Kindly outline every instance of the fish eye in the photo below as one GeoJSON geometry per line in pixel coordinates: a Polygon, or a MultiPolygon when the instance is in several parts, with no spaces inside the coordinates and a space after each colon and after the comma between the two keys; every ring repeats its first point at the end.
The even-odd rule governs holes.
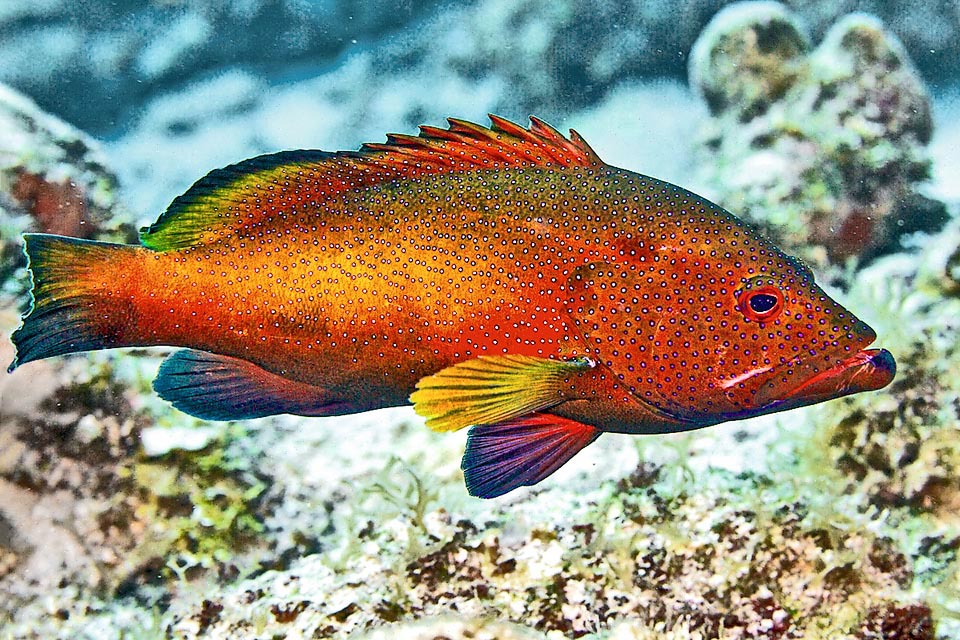
{"type": "Polygon", "coordinates": [[[742,291],[738,294],[738,306],[740,310],[748,319],[756,321],[767,321],[779,315],[783,308],[783,296],[778,289],[769,285],[742,291]]]}

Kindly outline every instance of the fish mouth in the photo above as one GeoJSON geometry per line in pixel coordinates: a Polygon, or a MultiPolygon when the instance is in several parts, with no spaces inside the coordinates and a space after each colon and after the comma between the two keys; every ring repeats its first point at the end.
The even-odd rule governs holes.
{"type": "MultiPolygon", "coordinates": [[[[882,349],[863,349],[828,369],[818,372],[764,407],[764,412],[779,411],[820,402],[856,393],[881,389],[891,383],[896,373],[896,362],[890,351],[882,349]]],[[[766,391],[773,392],[773,383],[768,383],[766,391]]]]}

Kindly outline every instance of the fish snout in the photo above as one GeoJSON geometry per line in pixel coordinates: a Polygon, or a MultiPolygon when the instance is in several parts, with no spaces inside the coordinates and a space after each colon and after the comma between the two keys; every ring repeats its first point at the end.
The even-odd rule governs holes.
{"type": "Polygon", "coordinates": [[[879,390],[892,382],[896,373],[896,361],[888,350],[882,349],[863,349],[823,370],[801,365],[785,375],[776,376],[765,385],[758,394],[757,403],[772,406],[779,410],[808,405],[861,392],[879,390]],[[793,385],[789,384],[794,380],[799,383],[793,385]]]}

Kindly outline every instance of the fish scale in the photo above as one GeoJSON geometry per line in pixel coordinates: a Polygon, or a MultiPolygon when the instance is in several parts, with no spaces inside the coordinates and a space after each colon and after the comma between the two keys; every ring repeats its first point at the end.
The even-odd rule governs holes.
{"type": "Polygon", "coordinates": [[[540,481],[604,432],[650,434],[694,429],[884,387],[896,370],[889,351],[867,348],[876,337],[870,328],[824,294],[808,269],[704,198],[665,182],[604,164],[575,131],[567,138],[536,118],[527,129],[492,115],[490,128],[452,119],[448,130],[424,126],[419,137],[390,134],[386,143],[366,145],[358,152],[284,151],[213,171],[174,201],[154,225],[142,231],[140,246],[116,245],[38,234],[24,236],[34,285],[32,308],[13,337],[18,352],[10,370],[33,360],[90,349],[160,345],[184,347],[164,361],[153,388],[177,408],[205,419],[226,420],[290,413],[313,416],[337,415],[411,403],[431,428],[445,432],[471,426],[462,468],[471,494],[490,498],[540,481]]]}

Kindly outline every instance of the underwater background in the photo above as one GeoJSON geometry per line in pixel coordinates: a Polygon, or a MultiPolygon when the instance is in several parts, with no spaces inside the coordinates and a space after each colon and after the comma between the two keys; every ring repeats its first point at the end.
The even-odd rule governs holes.
{"type": "Polygon", "coordinates": [[[207,171],[262,153],[295,148],[350,149],[453,116],[485,124],[489,112],[523,123],[532,113],[564,131],[574,127],[607,163],[677,183],[721,204],[806,261],[833,296],[873,327],[899,364],[896,381],[885,390],[685,434],[604,437],[542,483],[488,502],[468,496],[459,466],[466,434],[434,434],[408,407],[334,418],[283,417],[210,424],[176,411],[155,396],[149,385],[167,349],[104,351],[32,363],[0,378],[0,638],[762,638],[960,638],[960,349],[960,7],[956,3],[643,1],[325,2],[302,0],[103,2],[0,2],[0,363],[14,358],[9,338],[29,300],[20,233],[37,230],[127,243],[207,171]]]}

